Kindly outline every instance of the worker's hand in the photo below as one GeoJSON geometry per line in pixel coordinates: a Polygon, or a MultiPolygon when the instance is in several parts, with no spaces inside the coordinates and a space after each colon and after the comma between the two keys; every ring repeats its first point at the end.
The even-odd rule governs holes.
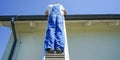
{"type": "Polygon", "coordinates": [[[63,10],[65,16],[67,14],[66,10],[63,10]]]}

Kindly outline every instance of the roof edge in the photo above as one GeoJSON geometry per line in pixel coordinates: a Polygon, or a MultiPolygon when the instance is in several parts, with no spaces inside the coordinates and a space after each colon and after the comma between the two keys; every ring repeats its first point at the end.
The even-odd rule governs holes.
{"type": "MultiPolygon", "coordinates": [[[[120,18],[120,14],[83,14],[81,15],[65,15],[65,19],[68,20],[119,20],[120,18]]],[[[43,15],[8,15],[4,16],[0,16],[0,21],[10,21],[13,16],[15,19],[15,21],[46,21],[47,20],[47,16],[43,15]]]]}

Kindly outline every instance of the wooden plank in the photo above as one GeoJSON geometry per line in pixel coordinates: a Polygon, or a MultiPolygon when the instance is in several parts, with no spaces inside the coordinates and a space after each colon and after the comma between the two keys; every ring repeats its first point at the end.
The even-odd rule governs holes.
{"type": "Polygon", "coordinates": [[[44,57],[49,58],[64,58],[64,54],[46,54],[46,56],[44,57]]]}

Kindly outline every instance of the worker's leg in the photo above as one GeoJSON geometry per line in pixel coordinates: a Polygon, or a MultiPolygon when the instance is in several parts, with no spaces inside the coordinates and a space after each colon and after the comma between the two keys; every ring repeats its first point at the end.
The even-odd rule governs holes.
{"type": "Polygon", "coordinates": [[[48,50],[46,49],[50,49],[54,50],[54,46],[55,36],[55,32],[56,24],[55,26],[56,22],[56,19],[54,15],[50,15],[48,19],[48,23],[46,32],[45,43],[45,49],[48,50]]]}
{"type": "Polygon", "coordinates": [[[56,23],[57,27],[56,25],[56,32],[55,30],[56,34],[55,45],[56,46],[55,49],[58,50],[56,49],[61,49],[63,53],[64,50],[65,40],[64,32],[65,34],[64,29],[63,20],[64,20],[62,16],[58,15],[60,16],[57,16],[57,21],[56,19],[57,22],[56,23]]]}

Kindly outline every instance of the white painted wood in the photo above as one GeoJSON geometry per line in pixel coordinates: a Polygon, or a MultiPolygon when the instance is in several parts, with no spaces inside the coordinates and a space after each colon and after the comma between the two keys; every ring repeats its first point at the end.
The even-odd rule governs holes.
{"type": "Polygon", "coordinates": [[[65,37],[65,51],[64,49],[65,56],[65,60],[69,60],[69,51],[68,46],[67,35],[66,31],[65,20],[64,21],[64,25],[65,37]]]}

